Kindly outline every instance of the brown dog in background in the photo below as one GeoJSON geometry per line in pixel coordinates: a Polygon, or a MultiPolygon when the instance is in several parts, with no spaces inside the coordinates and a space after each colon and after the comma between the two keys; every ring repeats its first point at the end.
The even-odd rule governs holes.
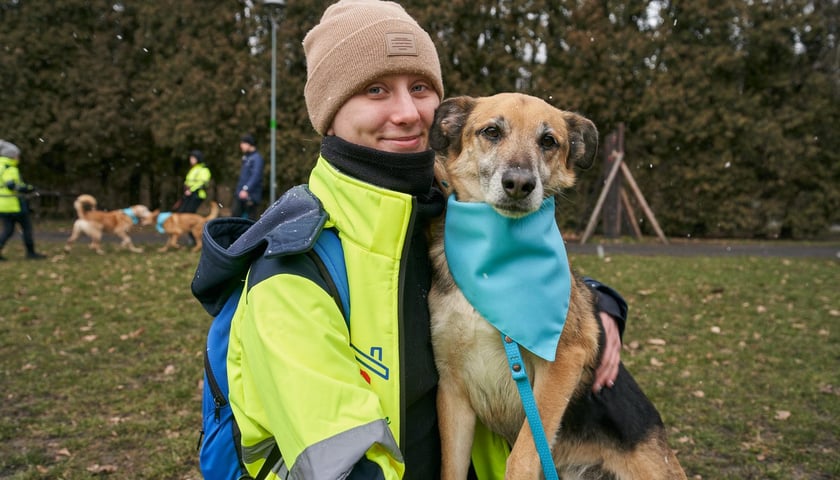
{"type": "Polygon", "coordinates": [[[158,231],[168,236],[166,243],[158,250],[164,252],[170,249],[176,249],[180,248],[178,241],[179,237],[190,232],[195,240],[195,245],[191,250],[196,252],[201,250],[203,244],[202,239],[202,234],[203,228],[207,221],[218,217],[220,208],[217,202],[210,201],[211,210],[206,217],[196,213],[162,212],[156,210],[152,212],[152,219],[151,223],[156,223],[158,231]]]}
{"type": "MultiPolygon", "coordinates": [[[[626,480],[686,479],[678,460],[667,444],[666,432],[658,412],[621,364],[614,387],[591,394],[594,372],[599,363],[603,333],[590,289],[573,274],[570,307],[553,363],[520,349],[534,390],[534,395],[558,471],[564,480],[603,478],[626,480]]],[[[574,166],[593,162],[599,138],[594,123],[577,114],[560,110],[539,99],[521,94],[502,94],[482,98],[460,97],[445,100],[437,110],[429,141],[437,153],[436,175],[447,194],[454,193],[460,202],[487,202],[501,215],[517,218],[538,210],[544,200],[575,184],[574,166]]],[[[443,457],[442,479],[466,479],[476,420],[508,440],[513,449],[507,461],[506,479],[536,479],[542,476],[540,461],[516,386],[509,371],[505,352],[498,330],[480,316],[457,287],[448,268],[443,243],[443,220],[432,228],[430,250],[435,272],[429,297],[434,351],[439,373],[438,409],[443,457]]]]}
{"type": "Polygon", "coordinates": [[[97,210],[97,201],[92,195],[84,194],[78,196],[74,202],[74,207],[78,217],[73,226],[72,232],[64,247],[65,251],[70,252],[72,245],[82,233],[91,238],[90,248],[94,250],[99,254],[104,254],[101,245],[102,233],[112,233],[121,239],[121,246],[137,253],[143,252],[142,248],[136,247],[128,234],[129,230],[135,225],[149,225],[152,213],[146,205],[137,204],[122,210],[106,211],[97,210]]]}

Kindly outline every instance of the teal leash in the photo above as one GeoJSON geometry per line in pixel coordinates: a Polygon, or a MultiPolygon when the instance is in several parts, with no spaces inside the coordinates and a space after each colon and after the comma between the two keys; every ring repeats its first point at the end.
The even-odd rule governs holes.
{"type": "Polygon", "coordinates": [[[519,345],[502,332],[502,339],[512,376],[516,383],[532,434],[546,480],[559,480],[550,449],[548,444],[525,368],[524,362],[522,360],[519,345]]]}

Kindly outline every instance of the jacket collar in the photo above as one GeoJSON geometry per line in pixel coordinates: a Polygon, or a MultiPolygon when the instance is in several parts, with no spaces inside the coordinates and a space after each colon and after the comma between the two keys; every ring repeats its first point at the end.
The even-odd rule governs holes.
{"type": "Polygon", "coordinates": [[[434,181],[434,154],[432,150],[416,153],[390,153],[354,144],[335,136],[325,136],[322,142],[321,155],[335,167],[350,176],[382,188],[412,195],[424,195],[428,193],[434,181]]]}

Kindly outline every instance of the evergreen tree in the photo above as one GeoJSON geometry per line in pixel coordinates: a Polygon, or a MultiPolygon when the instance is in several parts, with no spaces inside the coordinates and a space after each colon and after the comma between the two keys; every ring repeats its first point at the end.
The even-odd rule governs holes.
{"type": "MultiPolygon", "coordinates": [[[[519,91],[540,97],[560,108],[577,111],[595,121],[603,139],[621,123],[625,124],[625,159],[667,235],[734,236],[780,235],[800,238],[824,235],[829,225],[840,224],[840,157],[837,134],[840,98],[839,2],[835,0],[790,0],[785,2],[630,0],[532,0],[454,1],[408,0],[402,4],[429,31],[439,50],[447,95],[488,95],[503,91],[519,91]]],[[[6,115],[0,137],[19,144],[30,161],[26,174],[42,188],[63,193],[66,213],[75,193],[94,193],[105,207],[113,208],[140,201],[167,209],[178,197],[189,149],[203,149],[219,186],[231,185],[239,167],[238,137],[245,132],[253,133],[266,160],[270,158],[271,9],[258,0],[117,3],[97,1],[28,2],[0,1],[0,59],[0,98],[6,115]]],[[[277,191],[304,181],[318,155],[320,139],[309,124],[302,92],[307,75],[301,42],[331,0],[290,1],[280,13],[277,34],[277,191]]],[[[598,167],[580,174],[578,192],[569,192],[559,205],[564,225],[581,228],[593,208],[605,173],[598,167]]]]}

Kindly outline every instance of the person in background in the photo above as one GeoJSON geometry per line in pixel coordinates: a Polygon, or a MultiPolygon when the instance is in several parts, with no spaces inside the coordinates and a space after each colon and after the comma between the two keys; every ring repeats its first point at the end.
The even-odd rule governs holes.
{"type": "MultiPolygon", "coordinates": [[[[429,147],[429,132],[444,91],[437,50],[430,37],[398,3],[375,0],[342,0],[326,8],[319,24],[309,31],[303,42],[308,71],[304,94],[310,121],[322,138],[320,155],[310,174],[307,193],[281,197],[275,205],[306,221],[287,225],[258,221],[228,250],[218,246],[228,243],[221,231],[215,249],[206,242],[192,285],[196,298],[212,295],[220,277],[238,266],[233,251],[250,252],[267,241],[270,249],[251,264],[246,285],[231,324],[227,366],[232,409],[241,433],[241,456],[253,476],[268,464],[269,478],[425,480],[439,478],[441,453],[436,406],[438,376],[433,356],[427,295],[431,285],[431,268],[425,231],[429,223],[444,212],[445,198],[434,182],[434,153],[429,147]],[[272,252],[271,247],[311,245],[322,227],[336,230],[343,248],[351,299],[349,326],[327,289],[317,284],[316,261],[306,254],[285,256],[272,252]]],[[[503,465],[508,451],[494,439],[478,445],[494,466],[503,465]]],[[[608,317],[616,342],[625,317],[608,317]]],[[[488,469],[474,464],[476,477],[485,480],[488,469]]],[[[616,375],[599,380],[608,387],[616,375]]],[[[275,218],[270,208],[261,219],[275,218]]],[[[611,306],[625,304],[619,295],[611,306]]],[[[598,290],[600,298],[611,292],[598,290]]]]}
{"type": "Polygon", "coordinates": [[[256,147],[256,141],[252,135],[246,134],[241,137],[239,146],[243,154],[240,173],[235,190],[231,212],[232,216],[255,220],[258,216],[257,210],[262,199],[262,189],[264,160],[256,147]]]}
{"type": "MultiPolygon", "coordinates": [[[[203,153],[199,150],[190,151],[189,160],[191,167],[185,178],[183,195],[177,209],[178,213],[196,213],[201,205],[207,197],[206,190],[212,177],[210,169],[205,164],[203,153]]],[[[196,240],[191,232],[187,232],[190,245],[195,245],[196,240]]]]}
{"type": "Polygon", "coordinates": [[[15,231],[15,224],[21,225],[27,259],[44,259],[46,256],[36,252],[33,235],[33,228],[29,208],[28,201],[24,195],[34,191],[35,187],[22,181],[18,167],[20,160],[20,150],[16,145],[0,139],[0,219],[2,219],[3,229],[0,235],[0,261],[8,260],[2,254],[2,250],[15,231]]]}
{"type": "Polygon", "coordinates": [[[196,213],[198,209],[207,197],[206,190],[212,177],[210,169],[205,164],[203,153],[199,150],[192,150],[189,155],[190,169],[185,177],[183,197],[177,211],[183,213],[196,213]]]}

